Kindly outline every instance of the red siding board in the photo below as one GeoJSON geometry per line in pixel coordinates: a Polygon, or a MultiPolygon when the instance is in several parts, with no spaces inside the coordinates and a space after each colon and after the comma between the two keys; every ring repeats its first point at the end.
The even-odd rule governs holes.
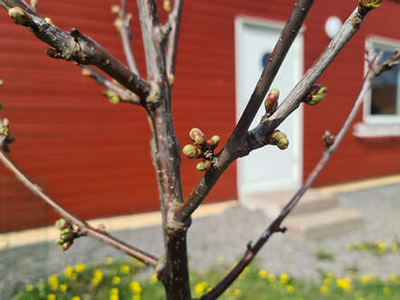
{"type": "MultiPolygon", "coordinates": [[[[150,132],[146,115],[142,108],[123,105],[112,106],[101,95],[102,89],[90,79],[80,75],[80,70],[71,63],[50,59],[43,54],[47,47],[23,27],[16,27],[3,11],[0,17],[0,77],[7,83],[0,89],[0,96],[5,108],[2,112],[10,118],[17,141],[13,148],[12,158],[23,167],[31,178],[42,178],[48,193],[84,219],[158,209],[157,186],[149,152],[150,132]]],[[[236,16],[245,15],[282,21],[288,17],[293,6],[293,0],[268,1],[220,0],[192,0],[185,2],[178,55],[177,72],[172,106],[177,134],[182,147],[189,142],[188,131],[195,126],[202,128],[207,135],[220,134],[224,144],[234,126],[235,116],[235,82],[234,21],[236,16]]],[[[310,172],[322,151],[320,136],[326,129],[337,132],[358,92],[363,77],[363,55],[365,38],[372,34],[394,38],[398,37],[398,4],[387,2],[367,18],[361,30],[323,76],[320,80],[329,87],[329,98],[318,107],[306,108],[304,114],[304,176],[310,172]]],[[[398,158],[399,142],[367,142],[354,138],[350,133],[318,180],[317,185],[368,177],[399,173],[400,162],[398,158]]],[[[84,1],[72,0],[67,3],[41,0],[39,13],[49,17],[65,31],[75,27],[100,43],[121,61],[125,60],[109,8],[113,1],[84,1]]],[[[343,21],[354,8],[354,2],[316,1],[306,23],[305,40],[305,68],[309,67],[329,40],[322,29],[328,16],[336,13],[343,21]]],[[[25,228],[53,222],[57,215],[35,198],[28,203],[8,200],[15,199],[15,195],[0,198],[0,231],[25,228]],[[17,222],[11,215],[3,213],[6,203],[9,210],[20,216],[21,222],[17,222]]],[[[236,197],[236,165],[232,164],[210,193],[209,201],[222,200],[236,197]]],[[[182,159],[182,176],[184,196],[190,192],[202,175],[195,171],[196,162],[182,159]]],[[[141,74],[145,74],[144,55],[138,18],[133,18],[133,47],[141,74]]],[[[132,1],[127,4],[136,17],[137,7],[132,1]]],[[[0,175],[11,176],[6,170],[0,168],[0,175]]],[[[160,18],[165,21],[166,15],[163,11],[160,18]]],[[[361,114],[356,118],[361,122],[361,114]]]]}

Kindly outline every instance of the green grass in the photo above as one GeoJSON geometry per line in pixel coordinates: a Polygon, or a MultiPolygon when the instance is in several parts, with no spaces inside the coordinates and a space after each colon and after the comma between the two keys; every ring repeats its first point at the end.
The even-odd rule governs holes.
{"type": "MultiPolygon", "coordinates": [[[[62,274],[54,274],[35,285],[27,285],[26,290],[19,293],[15,298],[19,300],[124,300],[158,300],[165,299],[162,285],[154,275],[142,280],[140,274],[145,268],[141,265],[132,261],[124,262],[113,262],[109,260],[102,264],[91,266],[80,264],[66,268],[62,274]]],[[[272,274],[251,264],[240,277],[224,294],[220,299],[231,300],[275,300],[334,300],[338,299],[349,300],[389,300],[400,299],[400,278],[393,273],[388,281],[384,281],[372,275],[354,276],[342,278],[338,278],[329,273],[322,275],[320,284],[298,280],[286,274],[272,274]]],[[[199,297],[209,289],[226,273],[227,267],[219,266],[205,274],[191,274],[193,297],[199,297]]]]}
{"type": "Polygon", "coordinates": [[[326,251],[322,249],[318,249],[316,253],[317,259],[321,261],[325,260],[329,260],[330,261],[334,260],[334,258],[333,254],[326,251]]]}

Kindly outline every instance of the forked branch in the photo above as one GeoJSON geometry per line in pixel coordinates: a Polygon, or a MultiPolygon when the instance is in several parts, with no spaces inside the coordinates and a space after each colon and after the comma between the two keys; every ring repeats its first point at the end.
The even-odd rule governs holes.
{"type": "Polygon", "coordinates": [[[352,109],[335,140],[324,152],[322,157],[303,185],[295,194],[287,204],[279,215],[266,229],[255,243],[248,243],[247,249],[241,260],[239,260],[226,276],[209,292],[200,298],[202,300],[212,300],[218,298],[238,277],[244,269],[252,260],[273,234],[279,232],[285,232],[287,229],[281,226],[283,221],[293,209],[323,169],[339,145],[354,119],[358,110],[371,86],[373,80],[376,75],[390,68],[396,64],[400,56],[400,52],[398,49],[389,60],[385,62],[380,66],[379,63],[382,53],[376,55],[372,62],[372,66],[368,71],[366,75],[361,89],[352,109]]]}

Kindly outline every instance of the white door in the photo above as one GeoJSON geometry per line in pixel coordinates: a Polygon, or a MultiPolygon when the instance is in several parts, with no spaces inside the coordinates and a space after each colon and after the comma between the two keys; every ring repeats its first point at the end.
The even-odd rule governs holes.
{"type": "MultiPolygon", "coordinates": [[[[239,196],[242,200],[246,195],[286,189],[295,189],[300,185],[302,173],[302,112],[301,108],[295,112],[279,126],[279,130],[285,132],[289,139],[289,147],[285,150],[280,150],[275,146],[269,145],[251,152],[249,156],[239,159],[238,164],[238,188],[239,196]]],[[[238,119],[243,111],[252,93],[263,68],[279,37],[284,24],[268,21],[241,17],[236,19],[235,26],[236,62],[236,112],[238,119]]],[[[281,91],[280,102],[283,100],[301,77],[303,69],[303,39],[300,33],[287,55],[271,87],[276,87],[281,91]]],[[[265,111],[263,105],[250,128],[256,127],[265,111]]]]}

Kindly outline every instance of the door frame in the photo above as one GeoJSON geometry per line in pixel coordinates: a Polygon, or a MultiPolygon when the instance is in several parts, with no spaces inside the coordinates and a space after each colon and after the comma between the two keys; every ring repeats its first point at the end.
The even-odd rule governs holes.
{"type": "MultiPolygon", "coordinates": [[[[284,22],[268,19],[240,15],[235,18],[235,88],[236,96],[235,101],[236,117],[236,121],[238,121],[240,108],[239,103],[241,92],[241,88],[239,83],[241,79],[240,74],[241,67],[240,62],[240,49],[244,43],[242,41],[244,33],[244,29],[246,25],[259,26],[274,29],[282,30],[285,24],[284,22]]],[[[303,107],[302,105],[298,108],[299,114],[297,124],[295,127],[295,136],[290,139],[291,147],[296,147],[296,153],[298,153],[298,164],[294,167],[295,177],[295,182],[293,185],[290,181],[283,182],[279,189],[296,189],[301,186],[303,179],[303,131],[304,127],[303,116],[303,107]]],[[[305,27],[303,27],[296,38],[299,44],[299,49],[295,58],[297,68],[295,76],[296,80],[296,83],[302,78],[304,70],[304,35],[305,27]]],[[[237,187],[239,200],[243,200],[245,196],[249,194],[249,191],[244,191],[241,181],[240,175],[243,170],[243,160],[238,159],[237,164],[237,187]]]]}

